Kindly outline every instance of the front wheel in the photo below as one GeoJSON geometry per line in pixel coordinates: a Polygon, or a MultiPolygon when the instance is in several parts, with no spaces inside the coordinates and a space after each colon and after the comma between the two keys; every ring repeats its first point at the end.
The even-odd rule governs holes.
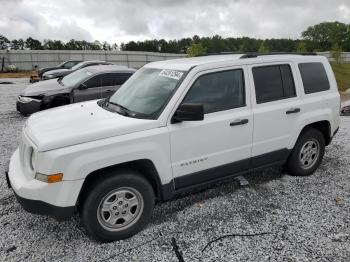
{"type": "Polygon", "coordinates": [[[295,146],[290,155],[286,165],[288,171],[291,175],[298,176],[304,176],[311,175],[318,168],[322,161],[324,155],[325,147],[325,140],[323,135],[320,131],[316,129],[311,128],[304,131],[300,136],[295,146]]]}
{"type": "Polygon", "coordinates": [[[106,178],[101,180],[90,189],[83,200],[82,207],[80,213],[82,223],[88,233],[95,239],[102,242],[108,242],[127,238],[139,232],[147,223],[152,214],[155,200],[153,189],[149,182],[139,174],[129,170],[125,170],[119,174],[107,175],[106,178]]]}

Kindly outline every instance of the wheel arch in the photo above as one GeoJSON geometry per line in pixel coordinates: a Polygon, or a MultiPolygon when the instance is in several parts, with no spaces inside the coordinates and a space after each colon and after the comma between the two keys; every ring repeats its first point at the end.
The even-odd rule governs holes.
{"type": "Polygon", "coordinates": [[[85,195],[98,180],[103,178],[103,176],[112,172],[116,172],[123,169],[129,169],[138,171],[141,175],[149,181],[154,191],[157,200],[163,201],[168,198],[164,194],[164,187],[161,182],[158,171],[157,171],[156,167],[152,161],[148,159],[138,159],[140,160],[135,160],[114,165],[102,168],[94,171],[88,174],[85,179],[79,194],[77,201],[77,206],[84,197],[85,195]]]}
{"type": "Polygon", "coordinates": [[[331,129],[331,125],[329,121],[327,120],[320,120],[322,121],[318,121],[310,123],[304,126],[300,132],[297,140],[298,140],[302,133],[306,130],[310,128],[312,128],[320,131],[323,135],[325,139],[325,142],[326,146],[329,145],[332,139],[331,129]]]}

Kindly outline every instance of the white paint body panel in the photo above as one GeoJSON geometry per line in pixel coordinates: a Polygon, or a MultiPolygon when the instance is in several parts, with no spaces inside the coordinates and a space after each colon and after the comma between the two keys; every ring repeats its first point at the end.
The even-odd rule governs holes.
{"type": "Polygon", "coordinates": [[[339,112],[340,100],[334,76],[326,59],[321,57],[285,56],[270,56],[247,59],[241,59],[236,55],[229,56],[209,57],[156,62],[145,66],[164,69],[187,70],[192,68],[174,94],[157,120],[147,120],[124,117],[100,108],[95,101],[61,107],[34,114],[29,118],[24,131],[27,147],[33,148],[36,154],[34,171],[28,168],[29,155],[22,159],[26,163],[21,163],[18,149],[12,156],[9,171],[9,176],[15,192],[22,197],[43,201],[58,206],[75,206],[84,179],[92,172],[110,166],[135,160],[146,159],[152,161],[155,166],[162,184],[171,183],[174,178],[270,152],[283,148],[292,149],[302,129],[308,124],[319,121],[329,121],[331,128],[331,135],[339,126],[339,112]],[[246,107],[239,108],[205,115],[205,121],[171,124],[171,118],[182,99],[197,76],[203,72],[228,68],[244,68],[246,91],[246,107]],[[297,93],[297,97],[258,105],[255,101],[255,93],[250,68],[255,65],[263,65],[273,63],[288,63],[292,66],[297,93]],[[308,95],[304,94],[301,78],[297,65],[300,62],[323,62],[332,88],[327,91],[308,95]],[[63,182],[52,184],[46,184],[34,179],[35,171],[45,174],[64,173],[63,182]],[[249,120],[247,125],[229,127],[230,122],[244,117],[249,120]],[[207,157],[207,160],[194,165],[180,166],[182,162],[186,162],[207,157]],[[302,112],[286,116],[285,111],[292,107],[300,107],[302,112]]]}

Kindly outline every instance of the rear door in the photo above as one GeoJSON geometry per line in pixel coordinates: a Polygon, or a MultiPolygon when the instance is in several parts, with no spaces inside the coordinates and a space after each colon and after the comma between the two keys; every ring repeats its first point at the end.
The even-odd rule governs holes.
{"type": "Polygon", "coordinates": [[[293,63],[273,63],[275,64],[254,65],[250,66],[250,70],[251,81],[254,87],[253,90],[252,101],[254,121],[253,143],[252,156],[252,168],[253,168],[285,160],[289,154],[288,150],[292,142],[299,118],[303,109],[303,105],[300,99],[300,89],[297,84],[296,69],[293,63]]]}
{"type": "Polygon", "coordinates": [[[101,94],[102,98],[105,98],[111,96],[114,92],[120,88],[120,86],[132,75],[129,73],[105,73],[107,74],[102,74],[101,77],[102,84],[101,85],[101,94]]]}
{"type": "Polygon", "coordinates": [[[80,102],[90,100],[98,99],[102,98],[101,93],[101,75],[96,75],[82,83],[85,87],[85,89],[74,88],[73,92],[73,96],[74,102],[80,102]]]}

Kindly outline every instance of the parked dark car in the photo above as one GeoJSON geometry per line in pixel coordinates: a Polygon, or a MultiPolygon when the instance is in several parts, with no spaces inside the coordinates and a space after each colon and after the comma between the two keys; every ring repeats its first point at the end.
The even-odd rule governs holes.
{"type": "Polygon", "coordinates": [[[63,69],[70,69],[74,66],[83,61],[75,60],[68,60],[70,61],[66,61],[54,67],[49,67],[39,68],[38,71],[38,75],[40,79],[42,78],[43,74],[47,72],[52,70],[63,69]]]}
{"type": "Polygon", "coordinates": [[[63,77],[73,72],[78,70],[89,66],[102,65],[113,65],[113,63],[104,61],[83,61],[73,66],[72,68],[68,69],[62,68],[64,69],[59,69],[48,71],[47,72],[43,74],[42,80],[54,79],[55,78],[63,77]]]}
{"type": "Polygon", "coordinates": [[[99,66],[92,66],[78,70],[62,78],[48,80],[35,83],[27,86],[17,99],[17,111],[25,115],[27,115],[41,110],[77,102],[105,98],[113,94],[136,70],[134,69],[123,66],[111,65],[101,65],[99,66]]]}

